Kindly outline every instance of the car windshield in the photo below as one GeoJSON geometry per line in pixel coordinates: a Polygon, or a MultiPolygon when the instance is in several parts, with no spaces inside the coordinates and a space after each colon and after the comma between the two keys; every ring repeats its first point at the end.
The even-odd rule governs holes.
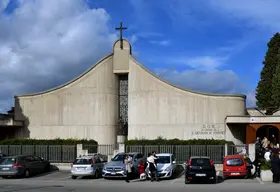
{"type": "MultiPolygon", "coordinates": [[[[125,154],[118,154],[111,160],[114,161],[123,161],[125,157],[125,154]]],[[[129,154],[130,157],[133,158],[133,155],[129,154]]]]}
{"type": "Polygon", "coordinates": [[[191,159],[191,166],[210,166],[210,159],[204,158],[195,158],[191,159]]]}
{"type": "Polygon", "coordinates": [[[16,158],[3,158],[0,160],[0,164],[3,165],[9,165],[17,163],[16,162],[16,158]]]}
{"type": "Polygon", "coordinates": [[[92,163],[92,160],[91,159],[79,158],[80,159],[76,159],[73,163],[75,165],[87,165],[92,163]]]}
{"type": "Polygon", "coordinates": [[[240,166],[244,165],[244,163],[242,159],[240,158],[231,158],[227,160],[226,163],[227,166],[240,166]]]}
{"type": "Polygon", "coordinates": [[[157,156],[158,160],[157,159],[157,163],[162,164],[167,164],[171,162],[170,157],[171,156],[157,156]]]}

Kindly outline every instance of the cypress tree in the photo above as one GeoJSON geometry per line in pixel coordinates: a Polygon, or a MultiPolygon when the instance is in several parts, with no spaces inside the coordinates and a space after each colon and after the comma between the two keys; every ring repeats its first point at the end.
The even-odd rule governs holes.
{"type": "Polygon", "coordinates": [[[257,103],[256,103],[259,108],[268,109],[276,106],[275,105],[274,102],[272,98],[272,83],[274,74],[275,74],[278,61],[277,56],[279,51],[280,45],[280,34],[276,33],[270,40],[268,44],[267,43],[268,49],[266,53],[265,60],[263,61],[263,65],[264,65],[260,75],[260,80],[257,86],[256,91],[256,97],[257,103]]]}
{"type": "Polygon", "coordinates": [[[273,103],[275,107],[275,108],[279,108],[280,106],[280,49],[279,49],[277,57],[277,65],[275,73],[273,77],[272,86],[272,97],[273,103]]]}

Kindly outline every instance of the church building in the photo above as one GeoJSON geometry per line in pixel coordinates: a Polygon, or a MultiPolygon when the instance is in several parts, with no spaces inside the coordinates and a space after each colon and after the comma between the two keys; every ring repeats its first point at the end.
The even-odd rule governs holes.
{"type": "Polygon", "coordinates": [[[257,136],[274,134],[279,138],[280,120],[279,111],[273,115],[267,116],[264,112],[257,109],[246,109],[246,95],[235,95],[203,93],[186,89],[173,85],[150,72],[131,55],[132,48],[129,42],[122,37],[114,43],[112,53],[104,57],[94,65],[90,69],[71,81],[58,87],[38,93],[15,96],[14,109],[7,114],[0,114],[1,139],[10,138],[27,138],[46,139],[63,138],[94,139],[100,144],[115,144],[117,140],[127,136],[128,139],[155,139],[160,136],[164,138],[171,139],[221,139],[232,141],[237,144],[254,142],[257,136]]]}

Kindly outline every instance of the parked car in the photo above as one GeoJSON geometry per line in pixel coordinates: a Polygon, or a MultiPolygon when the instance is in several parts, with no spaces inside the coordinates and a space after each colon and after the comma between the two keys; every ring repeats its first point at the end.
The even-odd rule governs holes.
{"type": "Polygon", "coordinates": [[[28,155],[20,155],[18,156],[13,156],[3,157],[0,162],[0,175],[3,178],[11,177],[16,176],[20,176],[29,177],[29,176],[45,172],[48,172],[50,169],[50,162],[38,156],[28,155]]]}
{"type": "Polygon", "coordinates": [[[85,156],[77,157],[71,166],[71,173],[72,179],[76,179],[78,177],[93,176],[94,178],[98,178],[102,177],[102,170],[106,161],[104,160],[100,154],[94,154],[90,156],[85,156]]]}
{"type": "MultiPolygon", "coordinates": [[[[158,177],[161,178],[172,178],[174,175],[175,174],[177,165],[176,162],[174,155],[170,153],[158,153],[160,154],[156,154],[157,158],[157,169],[158,177]]],[[[147,169],[146,171],[146,175],[147,175],[149,179],[151,174],[147,173],[149,170],[147,169]]]]}
{"type": "Polygon", "coordinates": [[[245,160],[243,155],[229,155],[225,157],[223,163],[223,172],[224,178],[231,177],[246,177],[247,175],[247,164],[245,160]]]}
{"type": "Polygon", "coordinates": [[[201,156],[192,156],[194,157],[190,157],[189,161],[187,162],[185,176],[185,184],[188,184],[193,181],[209,181],[212,183],[216,183],[216,170],[213,161],[209,158],[211,157],[201,156]]]}
{"type": "MultiPolygon", "coordinates": [[[[122,153],[118,153],[115,157],[111,159],[111,161],[105,164],[102,173],[102,175],[105,179],[110,178],[122,178],[126,177],[125,165],[124,165],[123,161],[126,154],[126,153],[122,153]]],[[[136,176],[137,174],[139,177],[139,171],[138,167],[140,160],[144,158],[144,155],[140,153],[136,152],[127,153],[128,154],[132,159],[132,174],[136,176]]]]}

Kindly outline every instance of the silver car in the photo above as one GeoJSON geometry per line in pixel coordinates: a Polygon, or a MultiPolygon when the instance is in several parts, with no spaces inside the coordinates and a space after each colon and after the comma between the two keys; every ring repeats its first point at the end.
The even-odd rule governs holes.
{"type": "MultiPolygon", "coordinates": [[[[174,176],[176,172],[176,166],[177,168],[176,160],[173,154],[169,153],[158,153],[160,154],[156,154],[157,158],[157,173],[159,178],[170,178],[174,177],[174,176]]],[[[146,171],[147,177],[150,178],[150,174],[147,166],[146,171]]]]}
{"type": "Polygon", "coordinates": [[[42,159],[42,158],[38,156],[28,155],[22,155],[18,156],[12,156],[4,157],[0,159],[0,176],[2,176],[2,178],[17,176],[29,177],[29,176],[45,172],[48,172],[50,169],[50,162],[42,159]]]}
{"type": "MultiPolygon", "coordinates": [[[[126,177],[125,165],[124,165],[123,161],[126,154],[126,153],[118,153],[114,158],[112,158],[110,162],[106,163],[103,169],[102,174],[103,178],[107,179],[108,178],[122,178],[126,177]]],[[[139,161],[144,158],[143,154],[135,152],[127,153],[131,158],[132,158],[132,173],[135,175],[139,175],[138,164],[139,166],[139,161]]]]}
{"type": "Polygon", "coordinates": [[[89,156],[84,156],[76,158],[72,165],[71,169],[72,179],[77,179],[75,178],[80,177],[91,176],[95,178],[99,178],[102,177],[102,170],[105,162],[106,162],[101,156],[96,154],[97,155],[89,156]]]}

